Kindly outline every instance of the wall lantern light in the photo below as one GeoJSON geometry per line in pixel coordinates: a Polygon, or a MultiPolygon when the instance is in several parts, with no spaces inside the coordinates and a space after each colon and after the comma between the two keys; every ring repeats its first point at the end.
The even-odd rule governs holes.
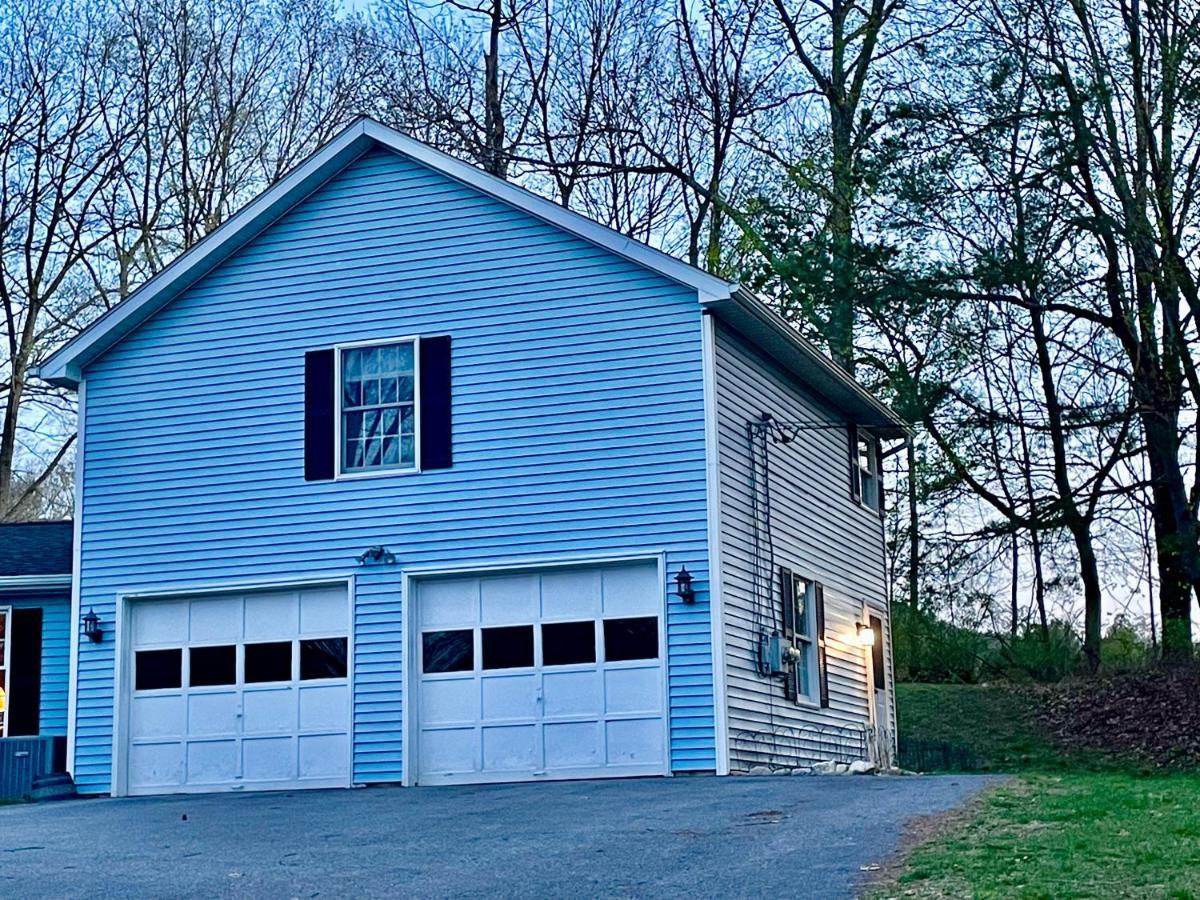
{"type": "Polygon", "coordinates": [[[873,647],[875,642],[875,634],[874,629],[869,625],[860,622],[856,623],[857,641],[860,646],[865,647],[873,647]]]}
{"type": "Polygon", "coordinates": [[[100,619],[93,609],[89,607],[89,611],[81,618],[81,633],[95,643],[99,643],[102,639],[102,632],[100,619]]]}
{"type": "Polygon", "coordinates": [[[686,567],[681,567],[675,578],[678,596],[684,603],[691,604],[695,602],[695,592],[692,586],[693,576],[687,571],[686,567]]]}

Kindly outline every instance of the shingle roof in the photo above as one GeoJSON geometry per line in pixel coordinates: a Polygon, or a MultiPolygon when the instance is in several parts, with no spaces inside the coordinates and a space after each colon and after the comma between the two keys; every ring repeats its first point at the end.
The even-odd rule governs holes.
{"type": "Polygon", "coordinates": [[[0,576],[61,575],[71,574],[72,563],[73,526],[71,520],[0,524],[0,576]]]}

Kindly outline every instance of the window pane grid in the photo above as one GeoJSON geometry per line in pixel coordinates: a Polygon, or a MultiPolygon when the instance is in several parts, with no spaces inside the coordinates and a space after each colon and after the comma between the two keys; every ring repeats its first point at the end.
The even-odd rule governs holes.
{"type": "Polygon", "coordinates": [[[410,342],[342,350],[341,437],[342,469],[348,471],[413,467],[415,463],[415,385],[414,344],[410,342]]]}

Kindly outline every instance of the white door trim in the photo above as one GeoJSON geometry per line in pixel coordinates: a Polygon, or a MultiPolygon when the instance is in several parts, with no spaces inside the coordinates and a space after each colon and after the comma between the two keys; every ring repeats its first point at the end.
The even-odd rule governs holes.
{"type": "Polygon", "coordinates": [[[5,605],[0,607],[0,614],[4,615],[4,628],[0,636],[3,641],[3,652],[0,661],[0,687],[5,693],[5,701],[0,722],[0,737],[6,737],[8,732],[11,702],[9,698],[11,682],[11,639],[13,606],[5,605]]]}
{"type": "Polygon", "coordinates": [[[514,572],[555,568],[585,568],[593,566],[654,562],[657,567],[660,594],[659,643],[662,654],[662,698],[664,721],[663,776],[672,775],[670,751],[671,715],[669,700],[670,655],[667,640],[668,598],[666,584],[666,551],[657,550],[618,555],[564,557],[560,555],[449,565],[427,565],[404,570],[402,574],[402,605],[401,626],[403,653],[406,658],[402,670],[402,786],[416,785],[417,759],[419,740],[419,707],[415,685],[419,683],[419,674],[415,669],[420,658],[417,643],[418,628],[414,628],[415,583],[425,579],[449,576],[514,572]]]}
{"type": "MultiPolygon", "coordinates": [[[[128,796],[128,718],[125,708],[129,685],[129,668],[126,663],[131,639],[129,634],[132,605],[137,602],[266,590],[329,586],[340,586],[346,591],[348,624],[347,643],[347,672],[349,704],[349,753],[347,786],[353,785],[354,729],[354,594],[355,584],[353,575],[283,580],[251,580],[247,581],[149,589],[117,593],[115,599],[112,770],[110,794],[114,797],[128,796]]],[[[180,788],[180,793],[188,792],[186,788],[180,788]]]]}

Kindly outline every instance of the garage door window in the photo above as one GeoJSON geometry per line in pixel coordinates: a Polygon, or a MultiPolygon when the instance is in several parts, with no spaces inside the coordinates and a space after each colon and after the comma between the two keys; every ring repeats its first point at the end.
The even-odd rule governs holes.
{"type": "Polygon", "coordinates": [[[543,665],[554,666],[578,664],[593,664],[596,660],[596,638],[594,620],[580,622],[548,623],[542,625],[543,665]]]}
{"type": "Polygon", "coordinates": [[[605,660],[609,662],[654,659],[658,657],[658,621],[656,617],[606,619],[603,624],[604,630],[605,660]]]}
{"type": "Polygon", "coordinates": [[[427,632],[422,635],[423,652],[422,656],[423,670],[427,673],[437,673],[471,671],[474,667],[473,630],[455,630],[427,632]]]}
{"type": "Polygon", "coordinates": [[[534,663],[533,625],[517,626],[486,628],[482,629],[482,669],[487,670],[532,667],[534,663]]]}
{"type": "Polygon", "coordinates": [[[344,678],[347,674],[347,639],[343,637],[337,638],[300,640],[300,680],[307,680],[333,678],[344,678]]]}
{"type": "Polygon", "coordinates": [[[135,658],[135,689],[140,691],[144,690],[179,689],[182,683],[182,650],[178,648],[170,649],[137,651],[135,658]]]}
{"type": "Polygon", "coordinates": [[[195,687],[231,685],[236,682],[236,645],[193,647],[189,649],[189,687],[195,687]]]}
{"type": "Polygon", "coordinates": [[[261,683],[292,680],[292,643],[288,641],[251,644],[245,645],[245,683],[261,683]]]}

